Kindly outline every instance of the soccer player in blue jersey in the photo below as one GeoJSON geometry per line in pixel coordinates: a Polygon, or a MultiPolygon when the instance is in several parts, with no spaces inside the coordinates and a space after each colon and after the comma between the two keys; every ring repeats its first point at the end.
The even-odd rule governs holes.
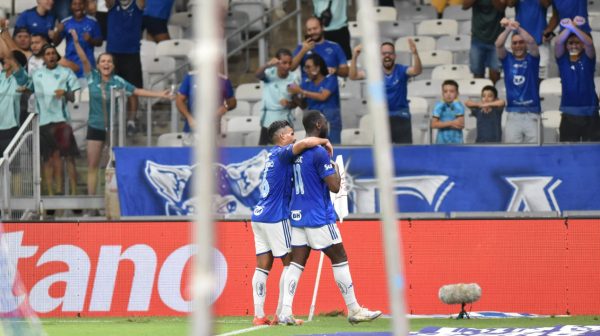
{"type": "Polygon", "coordinates": [[[495,43],[496,47],[496,52],[503,66],[507,105],[506,109],[507,115],[505,131],[505,143],[537,143],[540,135],[539,121],[541,109],[538,84],[540,63],[540,56],[538,46],[535,40],[518,22],[505,18],[501,20],[501,24],[505,29],[498,37],[495,43]],[[511,44],[512,52],[506,51],[505,42],[512,31],[511,44]]]}
{"type": "MultiPolygon", "coordinates": [[[[307,56],[313,53],[319,54],[324,60],[327,65],[329,74],[347,78],[349,71],[346,56],[339,44],[325,39],[324,35],[324,31],[320,20],[315,17],[311,17],[306,22],[307,39],[294,50],[294,56],[292,63],[291,70],[295,71],[299,65],[304,71],[304,67],[307,56]]],[[[303,80],[308,75],[303,71],[302,74],[303,80]]]]}
{"type": "MultiPolygon", "coordinates": [[[[284,278],[283,305],[279,320],[280,324],[294,325],[295,321],[292,314],[292,304],[299,279],[312,249],[320,250],[327,255],[332,264],[334,277],[341,292],[348,309],[348,319],[350,323],[356,323],[374,320],[381,315],[381,311],[371,311],[359,305],[354,293],[354,289],[347,258],[340,233],[336,223],[336,215],[330,197],[330,191],[337,193],[340,189],[341,179],[336,165],[325,150],[321,146],[306,150],[295,158],[293,169],[294,181],[290,206],[290,214],[292,229],[292,260],[284,278]]],[[[327,121],[323,114],[317,111],[311,111],[303,118],[303,124],[308,136],[325,137],[328,130],[327,121]]]]}
{"type": "Polygon", "coordinates": [[[558,35],[555,47],[555,54],[560,74],[562,89],[560,108],[562,115],[559,130],[561,142],[600,141],[600,118],[598,112],[598,99],[594,82],[594,74],[596,63],[596,57],[594,43],[590,36],[575,25],[572,21],[567,19],[563,22],[565,29],[558,35]]]}
{"type": "MultiPolygon", "coordinates": [[[[266,296],[266,283],[268,274],[272,267],[274,258],[281,258],[284,268],[280,278],[279,287],[280,291],[278,304],[275,317],[275,322],[281,311],[283,296],[283,280],[290,262],[291,240],[291,228],[289,220],[289,204],[292,185],[292,167],[295,156],[309,148],[324,146],[328,157],[332,154],[333,148],[327,139],[316,137],[309,137],[297,142],[291,124],[286,120],[279,120],[270,124],[267,131],[268,137],[275,146],[270,151],[260,187],[261,198],[254,208],[252,218],[252,227],[254,235],[257,260],[257,266],[252,280],[253,296],[255,312],[253,321],[253,325],[267,325],[271,323],[265,315],[264,310],[264,304],[266,296]]],[[[302,320],[294,320],[293,324],[300,324],[302,320]]]]}
{"type": "MultiPolygon", "coordinates": [[[[384,75],[384,79],[389,115],[389,119],[392,143],[397,144],[412,144],[412,131],[411,118],[407,96],[407,83],[410,78],[419,75],[422,71],[422,66],[415,42],[411,39],[407,39],[412,56],[412,66],[408,66],[395,63],[396,58],[395,47],[393,43],[387,42],[382,43],[380,49],[384,75]]],[[[361,52],[362,48],[359,44],[354,50],[350,68],[350,73],[349,78],[353,80],[358,80],[366,78],[365,72],[357,70],[357,60],[361,52]]]]}

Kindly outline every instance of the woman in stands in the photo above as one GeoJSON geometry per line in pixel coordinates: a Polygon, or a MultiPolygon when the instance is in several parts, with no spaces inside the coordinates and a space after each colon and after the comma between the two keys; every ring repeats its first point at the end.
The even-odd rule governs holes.
{"type": "Polygon", "coordinates": [[[301,99],[300,107],[312,110],[317,110],[323,113],[326,117],[329,123],[329,133],[328,138],[332,144],[339,144],[341,141],[341,131],[342,127],[340,109],[340,101],[338,81],[336,75],[329,75],[327,66],[323,58],[316,53],[312,53],[306,59],[304,69],[308,77],[302,82],[301,86],[294,85],[290,85],[288,89],[290,93],[299,95],[301,99]]]}
{"type": "Polygon", "coordinates": [[[87,154],[88,166],[87,185],[88,195],[96,195],[98,169],[100,162],[103,147],[106,142],[110,123],[109,117],[110,111],[110,89],[114,87],[116,89],[124,89],[127,95],[132,95],[155,98],[174,99],[169,90],[159,91],[152,91],[141,88],[137,88],[122,78],[114,74],[115,67],[112,55],[108,53],[104,53],[99,56],[97,62],[96,69],[92,69],[91,65],[82,47],[81,48],[77,34],[73,29],[69,32],[73,38],[73,42],[82,64],[83,70],[88,84],[90,101],[89,104],[89,113],[87,135],[87,154]]]}

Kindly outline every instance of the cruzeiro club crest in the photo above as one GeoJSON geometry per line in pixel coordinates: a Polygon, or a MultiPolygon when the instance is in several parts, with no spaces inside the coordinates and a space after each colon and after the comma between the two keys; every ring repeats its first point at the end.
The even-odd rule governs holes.
{"type": "MultiPolygon", "coordinates": [[[[263,150],[255,156],[245,161],[225,165],[218,163],[213,166],[218,192],[213,198],[213,207],[215,212],[223,214],[237,213],[241,214],[250,213],[252,207],[257,204],[260,197],[259,186],[262,180],[262,175],[267,159],[267,151],[263,150]]],[[[185,165],[164,165],[148,160],[145,166],[144,173],[147,180],[155,191],[165,201],[165,215],[190,215],[194,213],[192,196],[192,177],[195,166],[185,165]]]]}
{"type": "Polygon", "coordinates": [[[265,284],[264,282],[260,282],[256,284],[258,285],[257,286],[256,291],[258,296],[260,297],[264,297],[265,295],[265,284]]]}

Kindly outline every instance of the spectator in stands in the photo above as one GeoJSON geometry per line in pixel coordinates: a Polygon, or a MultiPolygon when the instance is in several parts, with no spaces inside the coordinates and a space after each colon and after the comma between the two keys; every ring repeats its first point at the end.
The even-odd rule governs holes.
{"type": "Polygon", "coordinates": [[[66,38],[66,53],[65,58],[77,64],[81,68],[76,73],[78,78],[84,77],[82,63],[75,48],[74,41],[71,34],[69,32],[73,30],[77,32],[80,45],[84,50],[92,68],[95,68],[94,51],[94,47],[98,47],[102,45],[102,37],[100,31],[100,27],[95,18],[86,15],[85,11],[87,6],[86,0],[72,0],[71,7],[72,16],[65,18],[62,22],[57,25],[57,36],[59,41],[66,38]]]}
{"type": "Polygon", "coordinates": [[[288,91],[288,86],[293,84],[298,85],[300,81],[295,73],[291,73],[290,69],[292,58],[291,52],[287,49],[281,49],[276,52],[276,57],[271,60],[256,71],[256,77],[260,80],[264,82],[262,94],[262,99],[263,107],[261,119],[261,131],[259,141],[259,145],[263,146],[269,144],[271,140],[268,135],[268,127],[275,121],[282,120],[286,120],[293,125],[292,111],[297,105],[288,91]]]}
{"type": "Polygon", "coordinates": [[[465,103],[466,107],[470,108],[472,114],[477,120],[477,132],[476,143],[500,143],[502,140],[502,131],[501,120],[503,111],[505,104],[504,100],[498,98],[497,91],[494,86],[488,85],[482,89],[480,102],[468,100],[465,103]]]}
{"type": "Polygon", "coordinates": [[[68,123],[69,115],[66,107],[67,101],[73,102],[75,91],[80,90],[80,84],[72,70],[58,64],[60,57],[54,46],[46,43],[41,52],[44,58],[44,67],[35,71],[27,85],[28,90],[35,92],[36,107],[39,114],[40,136],[40,147],[43,160],[43,180],[49,195],[63,194],[63,163],[60,157],[65,157],[67,164],[67,172],[69,176],[71,194],[76,194],[77,177],[74,158],[79,155],[72,128],[68,123]]]}
{"type": "Polygon", "coordinates": [[[12,49],[5,43],[4,39],[0,38],[0,57],[3,61],[3,66],[0,75],[0,104],[3,108],[0,114],[0,158],[5,150],[18,131],[20,123],[20,94],[17,90],[28,82],[28,77],[24,69],[27,62],[26,56],[17,49],[12,49]]]}
{"type": "Polygon", "coordinates": [[[63,21],[66,18],[72,13],[72,0],[53,0],[54,4],[51,13],[56,17],[59,22],[63,21]]]}
{"type": "MultiPolygon", "coordinates": [[[[185,120],[183,131],[186,132],[194,132],[196,125],[194,114],[194,99],[196,87],[197,75],[195,72],[189,72],[186,76],[180,86],[176,99],[176,105],[185,120]]],[[[221,129],[221,118],[226,112],[234,109],[237,105],[237,101],[234,95],[234,90],[230,80],[225,75],[219,75],[218,79],[220,87],[220,99],[221,103],[218,108],[217,113],[217,133],[220,133],[221,129]]]]}
{"type": "Polygon", "coordinates": [[[350,33],[348,27],[347,9],[348,5],[347,0],[312,0],[314,16],[320,19],[321,23],[324,28],[324,39],[338,43],[344,52],[347,60],[351,59],[352,53],[350,43],[350,33]]]}
{"type": "Polygon", "coordinates": [[[505,132],[505,143],[538,143],[540,134],[540,119],[541,109],[538,82],[540,58],[538,46],[535,40],[518,22],[504,18],[500,24],[505,28],[496,41],[496,52],[503,66],[507,103],[506,109],[507,113],[505,132]],[[511,44],[512,52],[507,51],[505,47],[506,40],[512,31],[511,44]]]}
{"type": "Polygon", "coordinates": [[[87,53],[81,45],[79,41],[79,34],[76,30],[72,29],[70,33],[73,45],[78,55],[81,60],[83,71],[87,80],[90,94],[88,127],[87,132],[87,158],[88,162],[87,183],[87,189],[88,195],[95,195],[97,185],[98,169],[104,146],[107,140],[107,133],[110,129],[110,113],[109,109],[111,88],[124,89],[128,95],[132,95],[157,98],[173,99],[170,90],[158,91],[151,91],[141,88],[137,88],[130,83],[113,73],[115,68],[112,55],[107,53],[101,54],[98,58],[98,70],[94,69],[87,57],[87,53]]]}
{"type": "Polygon", "coordinates": [[[463,4],[463,0],[431,0],[431,4],[436,10],[438,14],[438,18],[442,18],[443,17],[443,13],[446,7],[450,5],[451,6],[456,6],[461,5],[463,4]]]}
{"type": "Polygon", "coordinates": [[[31,47],[31,35],[26,27],[22,27],[20,28],[16,28],[13,33],[13,39],[19,51],[20,51],[28,58],[32,56],[31,47]]]}
{"type": "Polygon", "coordinates": [[[107,37],[107,30],[108,10],[105,0],[88,0],[88,6],[86,12],[90,15],[95,17],[100,26],[102,36],[105,41],[107,37]]]}
{"type": "Polygon", "coordinates": [[[462,130],[464,127],[464,105],[457,99],[459,92],[458,82],[451,80],[445,80],[442,84],[442,101],[436,104],[432,112],[432,116],[431,127],[439,130],[438,131],[436,141],[437,144],[459,144],[463,143],[463,137],[462,130]]]}
{"type": "MultiPolygon", "coordinates": [[[[106,5],[108,9],[108,21],[107,42],[106,51],[112,54],[115,66],[115,73],[136,87],[143,87],[142,70],[140,54],[140,41],[142,38],[142,16],[145,3],[145,0],[106,0],[106,5]]],[[[137,130],[135,121],[138,107],[138,98],[133,94],[128,100],[127,124],[126,128],[128,136],[133,136],[137,130]]]]}
{"type": "Polygon", "coordinates": [[[171,38],[168,30],[168,21],[173,8],[174,0],[147,0],[143,15],[143,29],[145,29],[152,40],[157,43],[161,41],[168,40],[171,38]]]}
{"type": "MultiPolygon", "coordinates": [[[[407,96],[407,86],[409,78],[419,75],[422,71],[421,63],[415,43],[412,39],[408,39],[409,47],[411,51],[413,64],[412,66],[407,66],[395,63],[396,56],[394,44],[389,42],[383,42],[380,48],[383,68],[387,102],[388,106],[391,137],[394,144],[412,144],[412,133],[411,118],[407,96]]],[[[364,71],[357,71],[357,60],[361,52],[362,46],[355,47],[349,72],[349,78],[355,80],[367,78],[364,71]]]]}
{"type": "MultiPolygon", "coordinates": [[[[44,67],[44,56],[42,52],[44,46],[49,43],[47,35],[41,34],[33,34],[31,39],[32,43],[31,44],[32,56],[28,58],[27,68],[28,74],[30,77],[39,69],[44,67]]],[[[70,61],[65,58],[59,58],[58,64],[62,66],[70,69],[74,72],[79,71],[79,66],[73,62],[70,61]]],[[[36,113],[36,107],[34,95],[30,95],[28,106],[27,112],[32,113],[36,113]]],[[[27,95],[29,96],[28,92],[27,95]]],[[[25,96],[26,94],[22,95],[25,96]]]]}
{"type": "MultiPolygon", "coordinates": [[[[347,77],[349,70],[347,63],[347,58],[339,44],[325,39],[322,24],[318,18],[312,17],[306,21],[307,39],[294,50],[291,70],[295,71],[300,65],[303,70],[308,56],[314,53],[319,54],[324,60],[327,66],[328,73],[336,76],[347,77]]],[[[307,74],[304,71],[301,78],[305,79],[307,74]]]]}
{"type": "Polygon", "coordinates": [[[466,10],[472,8],[472,30],[470,57],[470,69],[475,78],[484,78],[486,66],[489,70],[489,75],[491,80],[495,83],[500,77],[499,71],[500,67],[496,53],[494,43],[501,32],[500,20],[504,17],[504,13],[505,5],[496,0],[463,0],[463,9],[466,10]]]}
{"type": "MultiPolygon", "coordinates": [[[[563,19],[574,19],[576,16],[581,18],[575,22],[579,29],[583,31],[589,35],[591,32],[591,27],[589,23],[588,10],[588,0],[551,0],[553,11],[552,16],[544,33],[552,33],[563,19]]],[[[561,24],[560,30],[562,31],[564,28],[561,24]]]]}
{"type": "Polygon", "coordinates": [[[342,127],[340,109],[340,101],[338,81],[335,75],[328,73],[327,65],[322,57],[316,53],[312,53],[306,57],[304,71],[308,77],[301,82],[301,86],[292,84],[288,88],[290,93],[298,95],[301,99],[300,107],[319,111],[325,115],[329,123],[329,131],[328,138],[332,144],[339,144],[341,141],[341,133],[342,127]]]}
{"type": "Polygon", "coordinates": [[[32,35],[37,33],[46,35],[53,39],[54,34],[55,34],[53,30],[55,26],[55,17],[51,12],[53,4],[53,0],[37,0],[37,6],[22,12],[19,16],[15,24],[15,29],[23,27],[27,28],[32,35]]]}
{"type": "Polygon", "coordinates": [[[547,27],[547,10],[551,3],[551,0],[499,0],[509,7],[514,7],[516,14],[516,21],[519,22],[523,29],[529,33],[535,40],[537,45],[541,46],[544,41],[544,34],[547,27]]]}
{"type": "Polygon", "coordinates": [[[561,80],[562,90],[560,109],[562,117],[559,129],[561,142],[600,141],[600,118],[598,112],[598,99],[594,82],[594,74],[596,63],[596,55],[593,41],[590,36],[578,27],[569,19],[564,19],[560,22],[564,29],[558,36],[555,45],[555,56],[557,60],[561,80]]]}

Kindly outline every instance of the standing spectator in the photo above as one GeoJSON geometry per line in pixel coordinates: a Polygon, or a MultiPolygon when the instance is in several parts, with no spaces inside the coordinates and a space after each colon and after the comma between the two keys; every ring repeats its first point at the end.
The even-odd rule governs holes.
{"type": "Polygon", "coordinates": [[[340,108],[339,86],[336,76],[329,74],[324,59],[314,52],[306,58],[304,69],[308,77],[303,80],[300,87],[292,84],[288,87],[289,93],[301,95],[301,107],[322,112],[326,117],[329,122],[329,130],[328,139],[334,144],[339,144],[341,141],[341,134],[342,126],[340,108]]]}
{"type": "Polygon", "coordinates": [[[20,51],[28,58],[32,56],[31,47],[31,35],[26,27],[22,27],[20,28],[16,28],[13,33],[13,39],[15,44],[19,51],[20,51]]]}
{"type": "Polygon", "coordinates": [[[598,112],[598,99],[594,82],[594,75],[596,63],[596,57],[594,44],[590,36],[580,29],[569,19],[564,19],[561,23],[564,29],[557,38],[555,49],[555,54],[557,61],[561,80],[562,90],[560,109],[562,117],[559,129],[561,142],[600,141],[600,118],[598,112]]]}
{"type": "Polygon", "coordinates": [[[489,75],[491,80],[495,83],[500,77],[499,71],[500,67],[496,53],[494,43],[502,30],[500,21],[504,16],[505,5],[498,0],[463,0],[463,9],[466,10],[472,8],[472,33],[470,55],[470,69],[475,78],[484,78],[486,66],[489,70],[489,75]]]}
{"type": "Polygon", "coordinates": [[[15,24],[15,30],[22,27],[26,27],[31,35],[37,33],[46,35],[51,39],[54,37],[55,17],[51,12],[53,4],[53,0],[37,0],[37,6],[27,10],[20,14],[15,24]]]}
{"type": "Polygon", "coordinates": [[[268,128],[274,121],[281,120],[286,120],[293,125],[292,116],[292,110],[296,105],[288,91],[288,86],[292,84],[298,85],[299,82],[296,74],[289,71],[291,66],[292,54],[288,49],[281,49],[276,52],[276,57],[258,69],[256,73],[256,77],[264,82],[262,98],[263,108],[261,119],[261,129],[259,145],[263,146],[269,144],[270,140],[268,136],[268,128]]]}
{"type": "MultiPolygon", "coordinates": [[[[578,28],[589,35],[591,32],[591,27],[589,23],[588,10],[588,0],[551,0],[553,11],[552,16],[545,31],[545,33],[553,32],[555,29],[563,19],[572,19],[576,17],[582,18],[583,20],[576,24],[578,28]]],[[[561,24],[560,30],[562,31],[564,28],[561,24]]]]}
{"type": "Polygon", "coordinates": [[[168,30],[168,21],[172,11],[174,0],[147,0],[146,6],[143,13],[143,27],[151,38],[157,43],[161,41],[168,40],[171,38],[168,30]]]}
{"type": "Polygon", "coordinates": [[[72,1],[73,0],[53,0],[54,4],[52,9],[52,13],[57,19],[60,22],[69,16],[72,12],[72,7],[71,9],[72,1]]]}
{"type": "Polygon", "coordinates": [[[314,16],[320,19],[323,27],[324,27],[324,39],[338,43],[344,52],[347,60],[351,59],[352,53],[350,43],[350,33],[348,27],[347,9],[348,7],[347,0],[312,0],[314,16]]]}
{"type": "MultiPolygon", "coordinates": [[[[79,34],[74,30],[70,30],[73,45],[81,61],[83,69],[90,93],[88,126],[86,139],[87,141],[87,158],[88,162],[87,183],[87,189],[88,195],[96,195],[98,171],[103,148],[107,140],[107,133],[110,129],[110,111],[108,110],[110,103],[111,88],[124,89],[128,95],[134,95],[148,97],[172,99],[169,90],[161,91],[151,91],[141,88],[137,88],[120,77],[114,74],[114,64],[112,55],[105,53],[101,54],[98,58],[98,70],[92,68],[91,64],[87,57],[87,53],[79,43],[79,34]]],[[[80,0],[72,0],[75,2],[80,0]]]]}
{"type": "MultiPolygon", "coordinates": [[[[322,251],[330,260],[334,277],[348,310],[348,321],[352,324],[371,321],[381,316],[381,311],[370,311],[366,308],[360,306],[355,295],[355,285],[352,280],[348,259],[336,221],[336,214],[330,196],[330,192],[338,193],[340,189],[341,179],[337,165],[331,159],[325,148],[318,146],[303,151],[295,160],[293,169],[294,175],[294,188],[290,204],[292,260],[285,275],[283,303],[281,313],[278,318],[280,324],[295,325],[297,321],[292,314],[292,305],[298,282],[301,276],[312,249],[322,251]]],[[[307,136],[325,138],[327,131],[327,120],[319,111],[311,111],[303,118],[303,123],[307,136]]]]}
{"type": "Polygon", "coordinates": [[[477,102],[469,100],[465,102],[466,107],[470,108],[473,116],[477,119],[477,132],[476,143],[500,143],[502,140],[502,132],[501,119],[505,103],[502,99],[498,99],[496,87],[489,85],[483,88],[481,94],[481,101],[477,102]]]}
{"type": "MultiPolygon", "coordinates": [[[[347,63],[347,58],[339,44],[325,39],[322,24],[318,18],[312,17],[306,21],[307,39],[293,51],[294,56],[292,63],[291,70],[295,71],[299,65],[303,69],[307,57],[314,53],[319,54],[324,60],[327,66],[328,73],[342,77],[347,77],[349,70],[347,63]]],[[[303,79],[306,78],[306,73],[302,72],[303,79]]]]}
{"type": "Polygon", "coordinates": [[[0,38],[0,56],[3,60],[3,65],[0,77],[0,104],[3,108],[0,114],[0,158],[5,150],[18,131],[20,123],[20,94],[17,90],[28,82],[28,77],[24,69],[26,65],[26,57],[23,53],[16,49],[11,50],[4,40],[0,38]]]}
{"type": "Polygon", "coordinates": [[[40,136],[41,143],[40,147],[43,161],[43,180],[49,195],[63,194],[63,163],[60,157],[65,157],[67,164],[67,172],[69,176],[71,194],[76,194],[77,177],[74,158],[79,155],[72,128],[68,123],[69,115],[66,107],[67,101],[74,101],[74,92],[80,89],[80,84],[72,70],[58,64],[60,56],[54,47],[48,44],[42,48],[45,66],[37,70],[32,76],[27,88],[35,92],[36,108],[39,114],[40,136]]]}
{"type": "Polygon", "coordinates": [[[544,34],[548,25],[547,20],[547,12],[552,0],[500,0],[509,7],[514,7],[516,14],[516,21],[519,22],[523,29],[527,31],[535,40],[537,45],[540,46],[544,41],[544,34]]]}
{"type": "MultiPolygon", "coordinates": [[[[142,70],[140,54],[140,41],[142,38],[142,15],[145,3],[145,0],[106,0],[106,5],[109,10],[108,15],[108,19],[107,44],[106,51],[113,55],[115,66],[115,73],[136,87],[143,87],[142,70]]],[[[126,128],[128,136],[133,136],[137,130],[135,121],[138,108],[138,97],[131,95],[128,100],[127,117],[127,124],[126,128]]]]}
{"type": "Polygon", "coordinates": [[[108,9],[106,4],[106,0],[88,0],[88,6],[87,10],[88,14],[94,16],[99,24],[101,30],[101,34],[104,40],[106,40],[108,33],[107,25],[108,17],[108,9]]]}
{"type": "Polygon", "coordinates": [[[83,48],[92,68],[95,68],[94,47],[98,47],[102,45],[102,38],[99,25],[94,17],[87,16],[85,11],[87,6],[86,0],[72,0],[71,7],[72,16],[65,18],[62,22],[57,25],[58,37],[61,40],[66,37],[66,53],[65,58],[77,64],[80,69],[76,73],[78,78],[84,77],[84,73],[81,60],[76,50],[73,37],[69,32],[73,30],[77,32],[79,44],[83,48]]]}
{"type": "MultiPolygon", "coordinates": [[[[176,105],[179,111],[185,119],[185,123],[183,129],[184,132],[194,132],[196,125],[194,114],[194,104],[197,76],[196,72],[190,72],[184,79],[180,86],[180,88],[176,98],[176,105]]],[[[237,101],[234,95],[234,90],[230,80],[223,75],[219,75],[218,79],[220,87],[220,97],[221,105],[219,105],[217,112],[217,134],[219,134],[221,129],[220,124],[221,124],[220,119],[227,111],[235,109],[237,105],[237,101]]]]}
{"type": "Polygon", "coordinates": [[[436,141],[437,144],[463,144],[463,137],[462,130],[464,127],[464,107],[462,103],[457,100],[459,87],[457,82],[453,80],[445,80],[442,85],[442,102],[438,102],[433,109],[432,116],[431,127],[438,129],[436,141]]]}
{"type": "MultiPolygon", "coordinates": [[[[422,71],[421,63],[415,43],[412,39],[407,39],[412,55],[413,66],[407,66],[395,63],[396,56],[394,44],[389,42],[382,43],[381,48],[381,54],[389,115],[389,121],[391,129],[391,139],[394,144],[412,144],[412,133],[411,118],[407,96],[407,83],[410,78],[419,75],[422,71]]],[[[350,73],[349,78],[353,80],[362,79],[366,78],[364,71],[357,71],[357,60],[361,52],[362,47],[359,45],[354,50],[350,68],[350,73]]]]}
{"type": "Polygon", "coordinates": [[[540,135],[540,119],[541,109],[538,82],[540,58],[538,46],[534,38],[516,22],[505,18],[500,22],[505,28],[496,41],[496,51],[503,66],[507,100],[507,115],[505,131],[505,143],[538,143],[540,135]],[[511,46],[512,52],[508,52],[505,47],[505,41],[512,31],[511,46]]]}

